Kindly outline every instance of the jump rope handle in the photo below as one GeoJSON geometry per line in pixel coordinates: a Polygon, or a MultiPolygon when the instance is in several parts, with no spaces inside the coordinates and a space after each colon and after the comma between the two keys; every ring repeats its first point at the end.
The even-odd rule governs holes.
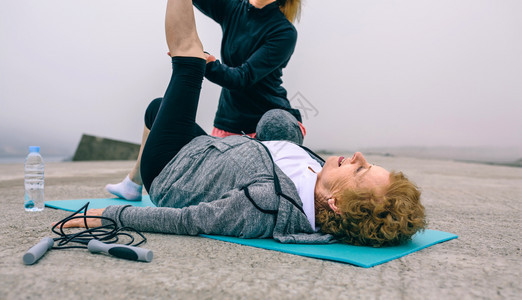
{"type": "Polygon", "coordinates": [[[24,254],[23,259],[24,264],[29,265],[31,265],[38,261],[48,250],[52,248],[54,244],[54,240],[53,239],[49,237],[45,237],[37,244],[31,248],[24,254]]]}
{"type": "Polygon", "coordinates": [[[150,250],[138,247],[124,245],[118,244],[106,244],[98,240],[94,239],[88,242],[88,250],[93,253],[103,252],[117,257],[131,260],[148,262],[152,261],[153,256],[153,252],[150,250]]]}

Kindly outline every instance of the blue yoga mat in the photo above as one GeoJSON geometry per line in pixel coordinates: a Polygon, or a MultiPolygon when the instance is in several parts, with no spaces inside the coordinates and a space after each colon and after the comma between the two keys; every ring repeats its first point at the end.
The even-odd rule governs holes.
{"type": "Polygon", "coordinates": [[[74,212],[78,210],[82,207],[89,201],[88,209],[101,208],[105,208],[112,205],[130,205],[138,207],[156,207],[151,201],[149,195],[143,195],[142,200],[140,201],[130,201],[118,198],[108,198],[86,199],[67,200],[45,201],[45,206],[57,209],[74,212]]]}
{"type": "MultiPolygon", "coordinates": [[[[458,236],[447,232],[432,230],[426,230],[413,236],[412,240],[402,245],[390,247],[377,248],[360,246],[356,246],[338,243],[334,244],[283,244],[271,239],[244,239],[225,236],[201,235],[201,236],[222,241],[298,255],[315,258],[347,263],[366,268],[372,267],[404,256],[433,245],[457,238],[458,236]]],[[[128,204],[139,207],[152,207],[156,206],[150,200],[149,196],[143,196],[142,201],[130,201],[114,198],[85,199],[69,200],[46,201],[45,205],[49,207],[69,211],[76,211],[90,201],[89,208],[104,208],[111,205],[126,205],[128,204]]]]}

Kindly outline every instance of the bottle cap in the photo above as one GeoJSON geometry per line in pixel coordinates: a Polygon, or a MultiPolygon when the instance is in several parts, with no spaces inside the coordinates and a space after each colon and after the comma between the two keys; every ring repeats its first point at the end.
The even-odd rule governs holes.
{"type": "Polygon", "coordinates": [[[40,149],[40,147],[38,146],[29,146],[29,151],[30,153],[35,152],[39,153],[40,149]]]}

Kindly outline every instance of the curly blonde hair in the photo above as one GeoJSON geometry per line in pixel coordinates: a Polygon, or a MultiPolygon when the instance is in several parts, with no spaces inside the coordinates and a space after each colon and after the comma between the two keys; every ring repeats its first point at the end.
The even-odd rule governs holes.
{"type": "Polygon", "coordinates": [[[342,214],[338,214],[328,209],[318,207],[316,211],[316,222],[322,232],[331,234],[337,239],[348,244],[371,246],[376,247],[396,245],[411,239],[416,232],[424,229],[426,225],[424,208],[420,201],[420,192],[416,185],[407,179],[402,172],[390,172],[390,183],[383,196],[377,197],[374,191],[365,189],[356,190],[350,189],[345,189],[333,196],[338,199],[337,206],[342,214]]]}

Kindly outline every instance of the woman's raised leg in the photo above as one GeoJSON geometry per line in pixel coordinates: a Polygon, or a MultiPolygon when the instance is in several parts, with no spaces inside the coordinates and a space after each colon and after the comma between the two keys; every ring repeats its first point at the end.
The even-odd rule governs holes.
{"type": "MultiPolygon", "coordinates": [[[[196,79],[188,81],[194,81],[197,92],[191,91],[180,92],[189,96],[187,102],[197,94],[197,99],[192,101],[192,107],[188,107],[187,113],[179,120],[175,120],[171,113],[170,121],[186,131],[180,134],[179,130],[169,131],[168,121],[166,117],[161,118],[162,125],[158,125],[153,139],[146,152],[145,178],[146,176],[145,188],[149,187],[152,180],[179,150],[184,145],[194,137],[205,133],[195,122],[195,116],[201,83],[197,84],[199,74],[197,65],[202,63],[197,62],[192,65],[196,79]],[[194,115],[193,121],[190,116],[192,111],[194,115]],[[178,138],[169,139],[173,135],[178,138]],[[165,138],[165,142],[158,141],[165,138]]],[[[192,1],[188,0],[169,0],[167,4],[165,27],[167,43],[170,54],[173,58],[173,69],[190,69],[190,62],[195,58],[197,60],[206,58],[203,51],[203,47],[196,30],[192,1]]],[[[147,125],[147,114],[146,116],[146,125],[143,132],[142,141],[137,161],[130,173],[123,181],[117,184],[109,184],[105,187],[109,192],[119,197],[129,200],[141,200],[143,180],[141,174],[142,156],[154,121],[147,125]]],[[[154,106],[152,120],[156,119],[159,110],[168,111],[183,111],[183,104],[176,107],[175,100],[169,98],[170,105],[154,106]]],[[[166,93],[164,97],[176,95],[175,91],[183,80],[182,76],[175,76],[187,71],[179,70],[172,78],[166,93]],[[180,77],[176,80],[172,80],[176,77],[180,77]]],[[[162,103],[161,99],[155,99],[147,109],[149,116],[152,104],[162,103]]]]}
{"type": "Polygon", "coordinates": [[[178,56],[187,57],[198,57],[204,59],[206,59],[201,42],[197,33],[193,8],[192,0],[169,0],[167,4],[165,24],[166,39],[169,51],[172,57],[178,56]]]}
{"type": "Polygon", "coordinates": [[[145,187],[148,191],[153,180],[177,153],[184,146],[200,133],[196,130],[197,125],[195,120],[206,63],[202,45],[197,34],[192,3],[192,0],[168,0],[165,25],[168,48],[172,56],[172,76],[147,140],[143,150],[141,162],[141,176],[145,187]]]}

